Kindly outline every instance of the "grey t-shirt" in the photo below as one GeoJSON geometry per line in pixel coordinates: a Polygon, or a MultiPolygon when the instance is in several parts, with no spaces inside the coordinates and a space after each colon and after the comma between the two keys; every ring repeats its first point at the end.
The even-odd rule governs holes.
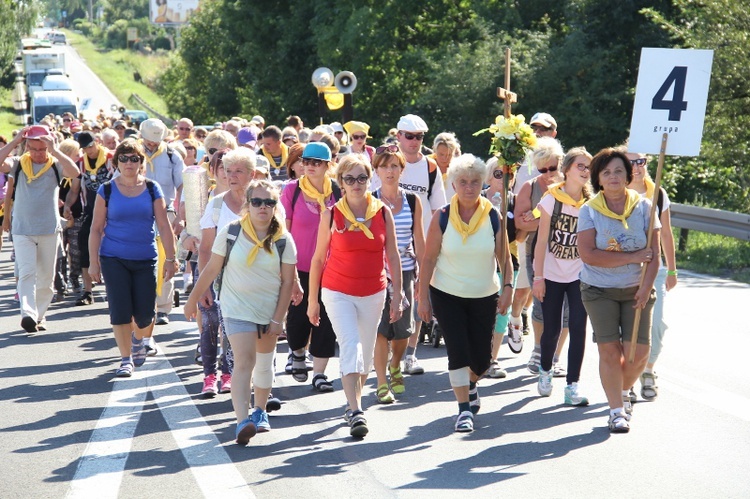
{"type": "MultiPolygon", "coordinates": [[[[634,252],[646,247],[651,202],[645,198],[641,200],[627,219],[628,227],[627,231],[621,221],[605,216],[586,204],[581,207],[578,223],[578,233],[594,228],[596,232],[596,248],[601,250],[634,252]]],[[[618,267],[598,267],[584,263],[580,276],[581,281],[592,286],[604,288],[625,288],[638,286],[640,279],[641,264],[629,264],[618,267]]],[[[654,229],[661,229],[661,224],[657,217],[654,224],[654,229]]]]}
{"type": "Polygon", "coordinates": [[[148,162],[145,163],[146,168],[145,177],[159,183],[164,195],[166,205],[168,210],[173,209],[173,203],[176,196],[177,189],[181,187],[183,183],[182,173],[185,166],[181,156],[177,151],[172,151],[171,160],[166,148],[163,153],[157,156],[153,160],[153,170],[148,162]]]}
{"type": "MultiPolygon", "coordinates": [[[[62,169],[56,159],[50,169],[28,184],[26,174],[18,167],[20,159],[16,158],[11,169],[10,175],[12,178],[18,168],[18,178],[15,181],[15,197],[12,210],[12,224],[11,229],[13,234],[30,236],[41,235],[50,235],[61,229],[58,207],[58,195],[59,190],[58,177],[52,169],[57,169],[60,179],[62,179],[62,169]]],[[[32,163],[32,169],[34,173],[39,172],[45,164],[39,163],[32,163]]]]}

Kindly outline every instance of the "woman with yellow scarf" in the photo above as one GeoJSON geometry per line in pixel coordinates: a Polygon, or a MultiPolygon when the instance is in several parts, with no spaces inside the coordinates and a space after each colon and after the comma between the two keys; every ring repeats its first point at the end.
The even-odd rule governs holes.
{"type": "Polygon", "coordinates": [[[295,278],[296,248],[293,240],[278,215],[279,191],[270,181],[262,180],[251,182],[245,193],[241,220],[230,223],[219,230],[214,241],[210,259],[203,269],[184,308],[185,317],[190,320],[196,317],[198,300],[206,307],[213,301],[211,295],[204,295],[214,280],[223,271],[220,306],[226,334],[234,354],[231,396],[237,420],[236,442],[244,447],[257,432],[268,432],[270,428],[266,407],[273,381],[273,362],[277,338],[282,331],[282,326],[290,301],[295,278]],[[237,223],[241,229],[228,256],[227,243],[230,228],[237,223]],[[251,394],[254,390],[254,411],[249,415],[251,394]],[[285,239],[283,247],[277,241],[285,239]]]}
{"type": "MultiPolygon", "coordinates": [[[[371,166],[359,155],[347,155],[338,166],[337,181],[344,187],[345,195],[329,210],[325,210],[321,215],[315,252],[312,259],[309,278],[308,317],[312,325],[319,326],[321,319],[320,295],[339,343],[342,383],[347,402],[345,418],[350,427],[350,435],[360,439],[369,432],[361,403],[362,390],[372,366],[377,331],[384,305],[387,285],[384,256],[388,263],[394,289],[402,290],[402,274],[393,216],[389,208],[368,191],[372,175],[371,166]]],[[[402,299],[393,299],[390,306],[390,323],[398,321],[402,314],[402,299]]]]}
{"type": "Polygon", "coordinates": [[[497,312],[505,315],[511,303],[513,271],[507,235],[498,222],[500,215],[489,200],[481,195],[488,168],[484,162],[470,154],[465,154],[451,160],[447,177],[455,192],[449,204],[434,214],[427,232],[425,254],[420,266],[418,312],[424,322],[432,320],[433,312],[442,329],[448,355],[449,379],[460,410],[454,426],[455,432],[472,432],[474,427],[474,417],[481,407],[476,383],[490,368],[495,317],[497,312]],[[504,251],[505,258],[502,265],[503,285],[498,277],[497,264],[504,251]]]}
{"type": "Polygon", "coordinates": [[[584,147],[570,149],[563,159],[561,169],[564,178],[563,182],[552,185],[536,207],[540,214],[534,257],[534,273],[532,292],[542,305],[544,329],[541,339],[541,360],[537,390],[542,397],[551,396],[553,373],[553,360],[560,336],[564,298],[567,297],[569,312],[569,329],[568,362],[564,400],[565,405],[588,406],[588,399],[578,393],[578,384],[585,348],[585,337],[587,321],[586,311],[581,300],[579,276],[582,264],[578,251],[577,238],[578,215],[581,207],[592,195],[589,183],[589,168],[591,156],[584,147]]]}
{"type": "Polygon", "coordinates": [[[633,179],[632,164],[622,152],[609,148],[601,151],[592,159],[590,167],[591,182],[596,195],[581,207],[578,222],[578,249],[583,264],[581,272],[581,292],[582,300],[591,321],[599,353],[600,378],[611,410],[608,425],[611,433],[625,433],[629,431],[632,408],[629,391],[645,367],[649,354],[652,310],[655,299],[654,283],[658,269],[659,241],[661,222],[654,220],[651,248],[647,246],[650,211],[650,202],[626,187],[633,179]],[[634,363],[624,357],[629,349],[636,308],[642,309],[639,325],[634,363]],[[644,281],[640,282],[642,264],[647,266],[644,281]]]}

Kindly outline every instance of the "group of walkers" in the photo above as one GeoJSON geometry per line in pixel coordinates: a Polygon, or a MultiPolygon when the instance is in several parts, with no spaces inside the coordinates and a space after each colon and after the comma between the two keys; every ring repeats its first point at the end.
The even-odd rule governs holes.
{"type": "Polygon", "coordinates": [[[125,137],[126,123],[101,120],[87,130],[74,131],[53,119],[24,129],[0,148],[0,162],[7,177],[3,227],[13,238],[22,328],[30,333],[46,330],[45,314],[54,297],[63,298],[69,282],[78,293],[77,306],[94,303],[93,285],[105,283],[111,323],[121,358],[115,375],[129,378],[157,349],[153,325],[166,324],[179,296],[173,278],[183,269],[184,316],[197,320],[200,337],[195,353],[204,368],[203,397],[231,392],[239,445],[271,429],[268,414],[282,406],[272,393],[278,338],[287,338],[286,373],[320,393],[335,391],[329,360],[338,354],[346,420],[355,439],[368,434],[363,391],[373,366],[377,377],[374,400],[382,405],[396,402],[408,389],[404,374],[422,374],[416,353],[422,323],[439,325],[447,351],[449,381],[458,405],[454,431],[471,432],[482,404],[478,387],[483,377],[506,378],[498,356],[504,337],[514,353],[522,351],[529,321],[534,329],[534,343],[528,366],[541,396],[551,396],[554,377],[565,377],[564,405],[584,406],[589,403],[579,386],[589,320],[599,353],[600,376],[610,409],[609,431],[629,432],[637,380],[644,400],[659,396],[654,369],[663,339],[663,295],[677,283],[667,194],[661,189],[651,237],[648,233],[654,187],[646,168],[648,158],[619,146],[592,155],[580,146],[563,151],[553,116],[539,112],[529,121],[538,138],[536,148],[518,168],[463,153],[454,134],[438,133],[432,149],[423,146],[428,126],[418,115],[403,115],[380,146],[368,145],[370,125],[355,121],[306,129],[299,117],[291,116],[283,130],[255,116],[248,122],[237,117],[210,130],[198,129],[185,117],[171,131],[158,119],[148,119],[125,137]],[[627,360],[637,310],[640,314],[634,362],[627,360]],[[567,337],[567,370],[559,363],[567,337]]]}

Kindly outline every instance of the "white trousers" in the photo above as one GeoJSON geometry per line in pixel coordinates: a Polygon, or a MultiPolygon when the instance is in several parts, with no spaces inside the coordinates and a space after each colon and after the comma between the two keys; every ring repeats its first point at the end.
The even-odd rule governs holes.
{"type": "Polygon", "coordinates": [[[28,316],[38,321],[44,317],[53,297],[54,291],[53,286],[58,247],[61,243],[60,232],[54,234],[30,236],[13,234],[13,240],[18,278],[17,291],[19,295],[21,316],[28,316]]]}
{"type": "Polygon", "coordinates": [[[368,374],[372,367],[374,349],[377,335],[377,331],[385,301],[386,290],[364,297],[353,296],[323,288],[321,292],[321,297],[339,343],[340,369],[342,376],[355,373],[362,374],[368,374]]]}

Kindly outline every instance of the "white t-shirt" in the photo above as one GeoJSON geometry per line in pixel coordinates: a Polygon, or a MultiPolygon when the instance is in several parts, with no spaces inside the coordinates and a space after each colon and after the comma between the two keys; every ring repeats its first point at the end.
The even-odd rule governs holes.
{"type": "Polygon", "coordinates": [[[528,157],[527,157],[517,169],[515,181],[513,189],[513,194],[518,195],[521,189],[526,182],[542,174],[532,165],[528,157]]]}
{"type": "MultiPolygon", "coordinates": [[[[577,238],[578,216],[580,209],[564,203],[563,202],[559,217],[550,242],[537,241],[537,244],[545,244],[546,248],[545,255],[543,276],[551,281],[561,283],[569,283],[578,280],[582,265],[578,250],[577,238]]],[[[547,193],[541,200],[537,207],[551,217],[555,206],[555,198],[547,193]]]]}
{"type": "Polygon", "coordinates": [[[233,212],[223,200],[223,193],[221,196],[222,201],[218,219],[218,222],[214,223],[214,204],[218,198],[213,198],[209,200],[206,210],[200,220],[200,225],[201,229],[208,229],[215,228],[219,230],[225,227],[230,223],[240,218],[240,214],[233,212]]]}
{"type": "MultiPolygon", "coordinates": [[[[223,275],[220,304],[222,313],[225,317],[253,322],[257,324],[269,324],[277,305],[281,286],[280,267],[280,261],[275,242],[271,246],[271,254],[262,249],[258,251],[256,258],[250,267],[246,262],[248,253],[254,245],[241,230],[232,250],[223,275]]],[[[281,261],[288,264],[296,264],[297,258],[296,246],[289,232],[285,233],[286,243],[281,261]]],[[[226,226],[219,230],[211,252],[224,257],[226,253],[226,244],[228,229],[226,226]]]]}

